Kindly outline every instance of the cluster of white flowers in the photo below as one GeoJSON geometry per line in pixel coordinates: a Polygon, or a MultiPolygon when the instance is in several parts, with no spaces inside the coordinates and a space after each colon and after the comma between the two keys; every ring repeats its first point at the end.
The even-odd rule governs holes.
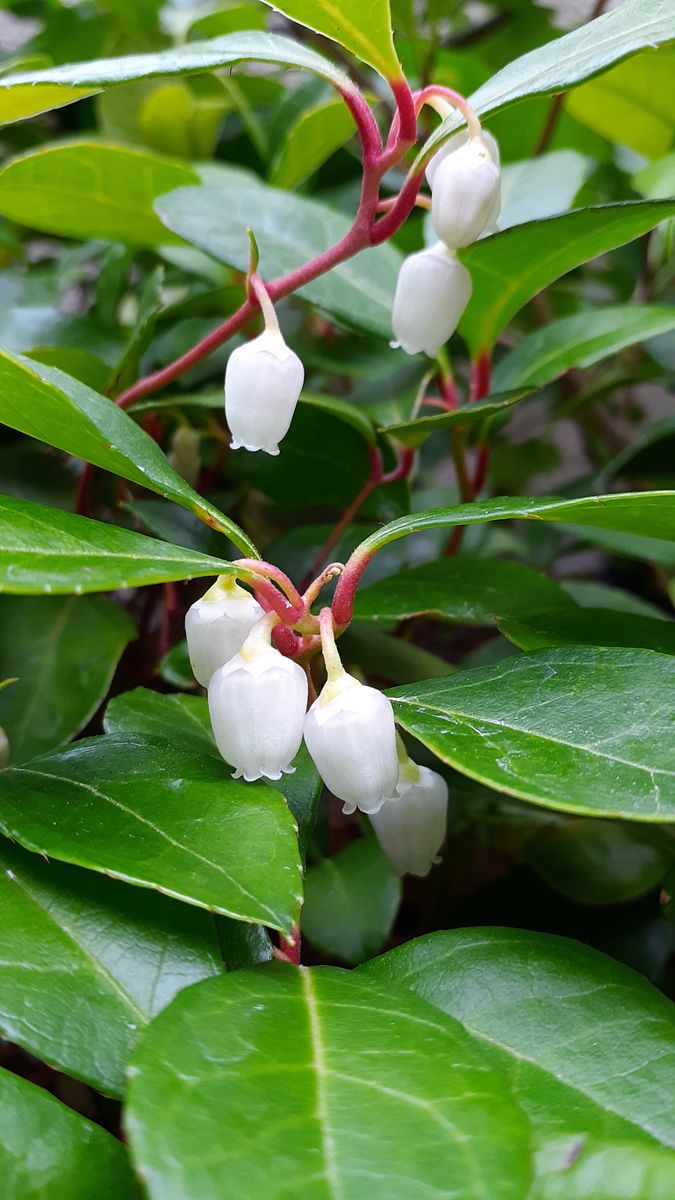
{"type": "Polygon", "coordinates": [[[490,133],[465,131],[450,138],[428,163],[426,175],[431,191],[431,221],[439,242],[408,257],[403,264],[398,278],[393,307],[392,324],[397,344],[410,354],[423,351],[433,358],[456,329],[472,294],[472,281],[468,270],[459,260],[456,252],[484,235],[495,231],[500,208],[500,161],[497,143],[490,133]]]}
{"type": "Polygon", "coordinates": [[[353,813],[357,808],[369,816],[382,847],[398,873],[427,874],[444,839],[448,796],[446,782],[435,772],[412,763],[397,736],[391,702],[380,691],[363,684],[345,671],[334,648],[326,657],[328,680],[307,712],[308,678],[300,665],[282,654],[271,644],[272,629],[278,618],[273,614],[264,614],[255,599],[235,582],[221,578],[186,614],[186,633],[191,664],[197,680],[208,689],[209,710],[217,746],[224,759],[234,767],[234,777],[251,781],[264,777],[275,780],[294,770],[292,764],[303,739],[326,786],[344,804],[343,812],[353,813]]]}

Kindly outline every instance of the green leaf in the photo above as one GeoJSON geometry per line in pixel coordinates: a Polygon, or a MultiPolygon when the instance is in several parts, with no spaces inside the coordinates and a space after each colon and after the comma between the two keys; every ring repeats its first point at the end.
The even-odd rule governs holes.
{"type": "Polygon", "coordinates": [[[668,92],[675,68],[675,54],[664,49],[642,53],[607,72],[603,77],[585,84],[566,99],[565,108],[575,119],[611,141],[620,140],[621,144],[630,147],[645,158],[656,158],[668,151],[673,139],[672,111],[668,103],[668,92]]]}
{"type": "Polygon", "coordinates": [[[400,79],[403,73],[394,48],[391,13],[388,0],[341,0],[337,5],[330,0],[263,0],[271,7],[297,22],[335,41],[388,80],[400,79]]]}
{"type": "Polygon", "coordinates": [[[232,573],[232,564],[120,528],[34,503],[0,496],[0,591],[22,594],[50,593],[59,594],[97,592],[161,582],[232,573]]]}
{"type": "Polygon", "coordinates": [[[204,982],[182,994],[148,1029],[134,1061],[127,1120],[133,1155],[152,1200],[193,1200],[197,1197],[235,1195],[241,1200],[286,1195],[363,1200],[364,1188],[373,1200],[410,1200],[412,1195],[452,1194],[465,1200],[522,1200],[528,1189],[529,1166],[524,1124],[501,1075],[458,1025],[403,990],[392,994],[350,973],[330,968],[315,970],[274,964],[204,982]]]}
{"type": "Polygon", "coordinates": [[[105,1188],[106,1200],[133,1200],[138,1194],[124,1146],[99,1126],[85,1119],[44,1090],[4,1069],[0,1069],[0,1169],[3,1181],[3,1200],[78,1200],[93,1200],[105,1188]]]}
{"type": "Polygon", "coordinates": [[[36,597],[19,599],[3,595],[0,599],[0,678],[13,675],[18,682],[0,702],[0,721],[10,741],[12,762],[22,761],[67,741],[86,725],[106,695],[117,664],[125,647],[136,636],[133,621],[123,609],[102,597],[36,597]]]}
{"type": "Polygon", "coordinates": [[[203,521],[227,535],[245,555],[258,556],[255,547],[237,525],[197,494],[173,468],[159,446],[115,403],[57,369],[39,364],[0,349],[0,422],[144,487],[148,488],[194,512],[203,521]]]}
{"type": "Polygon", "coordinates": [[[671,657],[645,650],[563,647],[513,657],[489,667],[460,672],[448,679],[431,680],[390,693],[397,721],[440,758],[464,774],[499,791],[557,810],[654,822],[672,821],[675,814],[675,743],[671,735],[675,700],[675,663],[671,657]]]}
{"type": "Polygon", "coordinates": [[[505,164],[501,172],[501,204],[498,222],[500,230],[532,220],[551,217],[569,210],[592,165],[590,160],[573,150],[558,150],[532,158],[505,164]]]}
{"type": "Polygon", "coordinates": [[[575,603],[583,608],[602,608],[611,609],[617,612],[635,614],[667,621],[670,619],[667,613],[655,604],[632,593],[613,586],[586,579],[566,579],[560,583],[563,589],[575,603]]]}
{"type": "Polygon", "coordinates": [[[453,669],[449,663],[439,656],[415,644],[383,632],[373,626],[371,622],[354,621],[340,640],[340,651],[346,664],[356,663],[372,677],[391,683],[411,683],[431,677],[447,676],[453,669]]]}
{"type": "Polygon", "coordinates": [[[328,956],[352,964],[360,963],[377,953],[388,938],[401,901],[401,881],[394,876],[390,865],[373,835],[361,838],[330,858],[326,858],[308,870],[305,880],[305,901],[302,917],[302,930],[314,946],[328,956]]]}
{"type": "Polygon", "coordinates": [[[500,333],[519,310],[535,295],[561,276],[587,261],[635,239],[675,213],[675,200],[634,201],[594,206],[547,219],[516,226],[490,237],[482,239],[461,252],[461,257],[473,276],[473,294],[458,329],[475,356],[483,350],[491,349],[500,333]]]}
{"type": "Polygon", "coordinates": [[[0,76],[0,122],[14,121],[65,105],[108,88],[138,80],[194,74],[229,67],[241,62],[255,61],[312,71],[342,89],[349,86],[347,78],[336,66],[315,51],[291,39],[259,31],[244,31],[153,53],[116,57],[0,76]]]}
{"type": "Polygon", "coordinates": [[[87,1082],[107,1094],[122,1095],[127,1062],[140,1029],[184,987],[223,970],[213,918],[198,909],[177,903],[157,893],[145,892],[140,905],[138,890],[86,870],[45,861],[4,840],[0,846],[0,902],[4,919],[0,934],[0,1026],[3,1036],[61,1070],[87,1082]]]}
{"type": "Polygon", "coordinates": [[[515,389],[507,392],[499,392],[482,401],[445,412],[415,418],[412,420],[384,426],[382,431],[397,438],[404,446],[415,449],[424,443],[429,436],[440,430],[463,428],[471,428],[492,417],[505,415],[517,404],[531,394],[531,390],[515,389]]]}
{"type": "Polygon", "coordinates": [[[503,497],[476,503],[434,509],[400,518],[375,531],[360,545],[365,558],[381,547],[408,535],[430,529],[455,525],[467,525],[495,520],[516,519],[563,522],[626,534],[642,534],[669,541],[675,541],[675,490],[635,493],[621,493],[568,500],[552,498],[517,498],[503,497]]]}
{"type": "Polygon", "coordinates": [[[281,797],[270,787],[234,782],[226,765],[189,747],[183,749],[163,739],[131,734],[84,739],[67,751],[39,757],[20,767],[9,767],[0,774],[0,831],[33,851],[102,872],[238,919],[264,923],[289,935],[301,900],[295,823],[281,797]]]}
{"type": "Polygon", "coordinates": [[[554,321],[524,337],[513,350],[499,361],[494,372],[493,385],[496,390],[530,386],[543,387],[574,367],[589,367],[617,353],[621,350],[652,337],[669,332],[675,327],[675,307],[620,305],[580,313],[554,321]]]}
{"type": "Polygon", "coordinates": [[[542,613],[521,621],[520,616],[497,620],[500,632],[521,649],[534,650],[545,647],[575,645],[642,647],[666,654],[675,655],[675,622],[645,616],[623,613],[601,608],[542,613]]]}
{"type": "MultiPolygon", "coordinates": [[[[233,177],[231,186],[226,188],[227,175],[223,172],[221,184],[180,188],[156,202],[155,209],[159,217],[172,231],[219,260],[240,271],[247,270],[248,252],[247,226],[253,228],[260,248],[262,276],[267,280],[274,279],[302,265],[342,239],[351,226],[348,219],[319,201],[254,183],[243,184],[239,172],[233,177]]],[[[391,334],[391,304],[402,256],[391,244],[366,249],[354,258],[336,266],[328,273],[299,288],[297,294],[339,317],[347,324],[389,338],[391,334]]]]}
{"type": "Polygon", "coordinates": [[[547,885],[581,905],[603,905],[629,902],[656,888],[662,881],[675,853],[670,855],[644,838],[639,827],[630,828],[625,825],[593,819],[565,821],[542,830],[528,840],[524,848],[523,859],[547,885]]]}
{"type": "MultiPolygon", "coordinates": [[[[675,23],[670,0],[625,0],[618,8],[512,61],[469,97],[471,104],[482,117],[498,112],[532,96],[551,95],[569,90],[586,80],[600,74],[615,64],[647,47],[657,47],[675,38],[675,23]]],[[[454,131],[465,124],[460,114],[454,114],[445,120],[424,145],[413,168],[417,169],[454,131]]]]}
{"type": "Polygon", "coordinates": [[[357,620],[383,620],[392,622],[423,614],[471,625],[491,625],[497,616],[516,616],[528,611],[537,613],[571,605],[561,587],[542,574],[522,565],[494,560],[474,559],[463,555],[455,558],[446,558],[401,572],[358,590],[354,609],[357,620]]]}
{"type": "MultiPolygon", "coordinates": [[[[137,688],[112,699],[108,705],[104,719],[105,732],[112,734],[144,734],[164,738],[174,744],[186,745],[192,750],[210,754],[222,763],[212,732],[207,700],[205,696],[166,695],[143,688],[137,688]]],[[[314,823],[317,804],[323,785],[304,744],[293,762],[294,772],[278,781],[267,781],[266,785],[279,792],[285,799],[298,826],[300,847],[303,854],[314,823]]]]}
{"type": "Polygon", "coordinates": [[[88,141],[78,141],[73,143],[43,147],[14,159],[0,173],[0,214],[34,229],[80,239],[94,237],[141,246],[154,246],[181,240],[167,233],[153,211],[153,201],[163,193],[199,182],[196,173],[177,161],[161,158],[140,150],[88,141]]]}
{"type": "Polygon", "coordinates": [[[324,162],[354,134],[354,121],[344,102],[339,97],[319,104],[302,112],[286,134],[270,171],[270,182],[273,186],[290,191],[311,176],[324,162]]]}
{"type": "Polygon", "coordinates": [[[574,941],[537,933],[495,928],[440,932],[412,941],[360,969],[358,973],[389,989],[402,984],[460,1022],[507,1072],[515,1095],[531,1121],[536,1172],[532,1200],[636,1200],[668,1200],[673,1195],[675,1127],[672,1106],[663,1103],[675,1084],[672,1050],[675,1027],[674,1006],[635,972],[574,941]]]}

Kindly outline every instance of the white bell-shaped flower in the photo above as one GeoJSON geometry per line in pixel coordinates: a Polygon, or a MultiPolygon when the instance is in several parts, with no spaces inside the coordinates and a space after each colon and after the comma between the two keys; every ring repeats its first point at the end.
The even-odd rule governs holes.
{"type": "Polygon", "coordinates": [[[299,665],[271,646],[271,629],[278,618],[268,613],[255,625],[238,653],[212,676],[208,690],[208,703],[215,740],[222,757],[235,768],[234,777],[252,781],[262,777],[277,780],[284,773],[293,773],[292,761],[300,748],[308,693],[307,676],[299,665]]]}
{"type": "Polygon", "coordinates": [[[402,768],[397,793],[392,799],[388,799],[378,812],[370,814],[370,819],[381,847],[398,875],[411,874],[424,877],[430,871],[445,838],[447,821],[448,793],[447,783],[440,775],[426,767],[416,765],[409,760],[402,768]]]}
{"type": "Polygon", "coordinates": [[[472,281],[469,272],[452,251],[439,242],[433,246],[413,254],[405,259],[399,273],[393,304],[392,326],[396,341],[409,355],[423,351],[433,358],[455,331],[472,294],[472,281]]]}
{"type": "Polygon", "coordinates": [[[380,691],[365,685],[343,671],[340,676],[327,683],[305,718],[304,735],[309,752],[328,789],[343,802],[343,812],[352,814],[357,808],[366,813],[376,813],[386,798],[394,795],[398,777],[395,725],[391,703],[380,691]]]}
{"type": "Polygon", "coordinates": [[[196,679],[203,687],[207,687],[214,672],[232,658],[240,649],[253,626],[263,615],[263,610],[254,597],[233,579],[221,576],[214,585],[188,609],[185,619],[185,628],[190,664],[196,679]]]}
{"type": "MultiPolygon", "coordinates": [[[[433,189],[436,172],[441,163],[450,155],[466,144],[471,136],[467,128],[450,137],[432,157],[427,164],[425,172],[429,187],[433,189]]],[[[497,141],[488,131],[483,129],[480,133],[493,161],[499,168],[500,164],[500,153],[497,141]]]]}
{"type": "Polygon", "coordinates": [[[225,378],[225,415],[232,436],[231,449],[244,448],[251,451],[263,450],[271,455],[279,454],[279,442],[288,431],[304,383],[304,368],[299,358],[286,344],[280,331],[272,306],[270,302],[265,308],[266,329],[260,336],[234,350],[227,363],[225,378]]]}
{"type": "Polygon", "coordinates": [[[483,136],[474,136],[439,163],[433,177],[431,216],[436,235],[451,249],[465,247],[477,240],[488,224],[496,219],[500,206],[500,173],[483,136]]]}

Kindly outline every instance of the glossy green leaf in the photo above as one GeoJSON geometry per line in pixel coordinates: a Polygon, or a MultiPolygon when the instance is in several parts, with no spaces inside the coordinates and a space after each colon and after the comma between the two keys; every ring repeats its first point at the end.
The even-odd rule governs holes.
{"type": "Polygon", "coordinates": [[[142,246],[154,246],[179,240],[167,233],[153,211],[153,201],[164,192],[199,182],[196,173],[180,163],[131,148],[100,144],[93,141],[80,141],[36,149],[10,162],[0,173],[0,214],[37,230],[78,238],[96,237],[142,246]]]}
{"type": "Polygon", "coordinates": [[[104,1193],[107,1200],[136,1200],[138,1193],[124,1146],[99,1126],[85,1119],[44,1090],[4,1069],[0,1069],[0,1169],[3,1181],[3,1200],[70,1200],[93,1200],[104,1193]]]}
{"type": "Polygon", "coordinates": [[[255,548],[245,534],[228,518],[195,492],[173,468],[160,448],[119,406],[61,371],[0,350],[0,422],[144,487],[148,488],[194,512],[203,521],[224,533],[247,555],[257,555],[255,548]]]}
{"type": "Polygon", "coordinates": [[[412,420],[384,426],[383,431],[393,436],[405,446],[415,449],[424,443],[428,437],[440,430],[463,428],[472,429],[491,417],[497,417],[505,415],[521,401],[531,394],[529,390],[515,389],[513,391],[498,393],[485,400],[449,411],[418,417],[412,420]]]}
{"type": "Polygon", "coordinates": [[[675,1085],[673,1054],[675,1007],[640,975],[578,942],[539,933],[493,928],[434,933],[400,947],[358,971],[388,989],[403,985],[460,1022],[507,1072],[514,1092],[531,1121],[536,1172],[531,1197],[540,1200],[670,1200],[675,1176],[675,1125],[672,1106],[663,1102],[675,1085]]]}
{"type": "MultiPolygon", "coordinates": [[[[221,763],[221,758],[213,737],[206,696],[166,695],[143,688],[137,688],[112,699],[109,703],[104,718],[104,728],[108,734],[145,734],[164,738],[174,744],[187,745],[191,750],[212,755],[221,763]]],[[[300,847],[303,855],[314,824],[316,808],[323,785],[304,744],[293,761],[294,773],[276,781],[267,781],[267,785],[280,793],[285,799],[298,826],[300,847]]]]}
{"type": "Polygon", "coordinates": [[[270,172],[270,183],[275,187],[291,190],[310,176],[339,148],[354,134],[354,122],[348,109],[339,97],[317,105],[302,112],[285,136],[270,172]]]}
{"type": "Polygon", "coordinates": [[[497,621],[501,633],[522,649],[531,650],[553,646],[578,645],[642,647],[666,654],[675,654],[675,622],[645,616],[623,613],[601,608],[580,610],[574,609],[532,615],[521,620],[523,614],[497,621]]]}
{"type": "Polygon", "coordinates": [[[621,305],[588,311],[554,321],[525,336],[517,347],[499,361],[494,371],[493,386],[498,390],[529,386],[543,387],[574,367],[586,368],[651,337],[670,332],[675,326],[675,308],[655,305],[621,305]]]}
{"type": "Polygon", "coordinates": [[[462,259],[473,276],[473,294],[459,327],[460,332],[474,354],[491,349],[500,333],[516,313],[533,297],[558,278],[587,261],[635,239],[675,213],[675,200],[645,201],[641,200],[594,206],[547,219],[515,226],[491,237],[482,239],[461,252],[462,259]]]}
{"type": "Polygon", "coordinates": [[[494,789],[543,806],[565,811],[657,822],[672,821],[675,814],[675,743],[671,735],[675,703],[675,663],[671,657],[639,649],[563,647],[513,657],[488,667],[459,672],[447,679],[430,680],[391,692],[397,721],[447,764],[494,789]]]}
{"type": "Polygon", "coordinates": [[[3,1035],[37,1057],[109,1094],[122,1095],[126,1065],[140,1029],[183,988],[223,970],[213,918],[208,914],[150,891],[144,893],[95,873],[45,860],[3,840],[0,851],[0,1026],[3,1035]]]}
{"type": "MultiPolygon", "coordinates": [[[[155,202],[156,213],[169,229],[217,259],[241,271],[247,269],[249,249],[246,228],[253,228],[260,249],[261,269],[266,280],[271,280],[302,265],[342,239],[350,227],[350,220],[317,200],[253,183],[247,186],[237,174],[226,188],[227,177],[223,172],[221,184],[181,188],[155,202]]],[[[392,245],[384,245],[368,249],[334,268],[328,273],[299,288],[297,294],[339,317],[349,325],[389,338],[391,334],[391,303],[402,256],[392,245]]]]}
{"type": "Polygon", "coordinates": [[[68,104],[108,88],[138,80],[194,74],[233,66],[239,62],[255,61],[311,71],[342,88],[347,85],[346,76],[328,60],[310,48],[291,39],[259,31],[243,31],[152,53],[122,56],[5,75],[0,78],[0,122],[13,121],[68,104]]]}
{"type": "Polygon", "coordinates": [[[465,1200],[522,1200],[528,1189],[529,1168],[524,1124],[501,1075],[458,1025],[403,990],[392,993],[334,967],[315,970],[273,964],[201,984],[178,997],[148,1030],[135,1057],[127,1120],[133,1154],[152,1200],[186,1200],[232,1193],[242,1200],[301,1194],[309,1200],[362,1200],[365,1188],[372,1200],[410,1200],[411,1195],[452,1194],[465,1200]]]}
{"type": "Polygon", "coordinates": [[[0,500],[0,591],[19,594],[62,594],[107,591],[153,583],[230,573],[233,567],[226,559],[220,560],[123,529],[41,505],[2,496],[0,500]]]}
{"type": "Polygon", "coordinates": [[[498,220],[500,230],[532,220],[547,218],[568,211],[592,166],[591,160],[573,150],[558,150],[536,157],[505,164],[501,171],[501,205],[498,220]]]}
{"type": "Polygon", "coordinates": [[[557,824],[543,830],[528,840],[524,848],[523,859],[548,886],[581,905],[604,905],[630,902],[660,885],[675,854],[675,845],[671,856],[642,836],[640,828],[594,819],[580,819],[557,824]]]}
{"type": "Polygon", "coordinates": [[[392,21],[389,0],[341,0],[337,5],[331,0],[263,0],[271,7],[303,25],[335,41],[389,80],[400,78],[402,73],[393,42],[392,21]]]}
{"type": "Polygon", "coordinates": [[[103,597],[68,596],[63,599],[40,596],[19,599],[3,595],[0,599],[0,676],[15,676],[17,685],[0,700],[0,722],[10,741],[11,762],[21,762],[67,741],[86,725],[107,693],[116,666],[125,647],[136,635],[134,623],[124,610],[103,597]]]}
{"type": "Polygon", "coordinates": [[[381,950],[391,931],[401,899],[401,882],[393,873],[390,865],[373,836],[360,838],[332,857],[326,858],[308,870],[305,880],[305,900],[302,917],[303,934],[324,954],[350,964],[363,962],[381,950]]]}
{"type": "Polygon", "coordinates": [[[357,619],[370,620],[400,621],[421,614],[435,616],[462,624],[491,625],[497,616],[519,616],[528,611],[537,613],[570,605],[569,600],[559,586],[544,575],[522,565],[494,560],[462,557],[445,558],[397,573],[357,592],[354,611],[357,619]]]}
{"type": "Polygon", "coordinates": [[[645,158],[655,158],[665,153],[670,147],[673,140],[672,110],[668,101],[669,88],[675,71],[675,54],[662,48],[658,51],[647,51],[621,64],[597,79],[590,81],[572,93],[566,100],[566,110],[577,120],[612,141],[618,140],[645,158]]]}
{"type": "MultiPolygon", "coordinates": [[[[647,47],[657,47],[675,39],[675,23],[670,0],[625,0],[619,7],[510,62],[469,97],[471,104],[482,117],[498,112],[530,97],[567,91],[647,47]]],[[[427,160],[432,150],[439,147],[453,132],[464,125],[462,116],[453,114],[443,122],[425,144],[415,166],[427,160]]]]}
{"type": "Polygon", "coordinates": [[[184,749],[163,739],[131,734],[85,739],[67,751],[39,757],[20,767],[9,767],[0,774],[0,831],[33,851],[105,873],[241,920],[264,923],[290,934],[300,900],[300,870],[294,821],[281,797],[268,786],[235,782],[227,765],[188,747],[184,749]]]}

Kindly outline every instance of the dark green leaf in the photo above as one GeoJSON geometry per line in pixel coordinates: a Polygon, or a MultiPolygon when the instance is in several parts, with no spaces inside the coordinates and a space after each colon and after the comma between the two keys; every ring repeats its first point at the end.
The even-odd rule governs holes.
{"type": "Polygon", "coordinates": [[[346,972],[328,968],[312,971],[273,964],[202,983],[181,995],[149,1028],[135,1059],[127,1121],[134,1156],[152,1200],[188,1200],[232,1194],[243,1200],[284,1194],[362,1200],[365,1188],[371,1200],[410,1200],[411,1195],[449,1192],[463,1200],[521,1200],[528,1190],[529,1168],[524,1123],[502,1079],[460,1026],[402,990],[392,994],[346,972]]]}
{"type": "Polygon", "coordinates": [[[184,987],[223,970],[212,916],[148,890],[139,904],[139,891],[89,871],[43,860],[4,840],[0,846],[0,908],[4,916],[0,928],[0,1025],[3,1035],[43,1060],[109,1094],[122,1095],[126,1065],[139,1030],[184,987]]]}
{"type": "Polygon", "coordinates": [[[387,988],[404,985],[462,1023],[507,1071],[514,1091],[531,1122],[536,1173],[532,1196],[538,1200],[643,1200],[669,1200],[673,1188],[675,1131],[672,1106],[663,1103],[675,1084],[672,1049],[675,1032],[675,1010],[672,1004],[635,972],[574,941],[531,932],[493,928],[441,932],[410,942],[358,971],[387,988]]]}
{"type": "Polygon", "coordinates": [[[409,421],[384,426],[383,431],[395,437],[406,447],[417,448],[431,435],[440,430],[460,428],[472,428],[488,418],[505,415],[517,404],[531,394],[530,390],[516,389],[510,392],[497,393],[486,400],[445,412],[419,417],[409,421]]]}
{"type": "Polygon", "coordinates": [[[607,821],[583,819],[561,823],[542,830],[526,842],[523,859],[546,884],[579,904],[600,905],[629,902],[652,890],[661,883],[670,863],[675,856],[675,845],[671,856],[645,839],[639,829],[607,821]]]}
{"type": "Polygon", "coordinates": [[[331,958],[337,958],[349,964],[357,964],[377,953],[382,947],[390,933],[401,899],[401,882],[393,873],[374,836],[361,838],[330,858],[326,858],[308,870],[305,880],[305,901],[302,918],[303,932],[316,947],[331,958]]]}
{"type": "Polygon", "coordinates": [[[675,742],[671,736],[675,709],[675,663],[671,657],[644,650],[563,647],[510,658],[493,666],[461,672],[445,680],[431,680],[391,693],[397,721],[439,757],[463,773],[499,791],[558,810],[655,822],[672,821],[675,816],[675,742]]]}
{"type": "Polygon", "coordinates": [[[375,678],[385,680],[391,683],[411,683],[426,678],[446,676],[453,670],[452,666],[442,658],[415,644],[398,637],[383,633],[369,622],[354,621],[340,640],[340,651],[346,663],[355,663],[375,678]]]}
{"type": "Polygon", "coordinates": [[[132,1200],[138,1193],[123,1145],[102,1129],[62,1104],[46,1091],[0,1068],[0,1169],[3,1181],[3,1200],[91,1200],[104,1194],[107,1200],[132,1200]]]}
{"type": "Polygon", "coordinates": [[[135,635],[135,626],[124,610],[103,597],[25,598],[2,596],[0,600],[0,677],[15,676],[18,684],[0,700],[0,721],[10,741],[11,761],[17,762],[51,749],[68,740],[87,724],[106,695],[117,663],[125,647],[135,635]]]}
{"type": "Polygon", "coordinates": [[[267,786],[234,781],[226,764],[190,748],[183,749],[160,738],[129,734],[82,740],[68,751],[39,757],[20,767],[9,767],[0,774],[0,831],[31,850],[108,874],[242,920],[261,922],[290,934],[301,898],[295,823],[280,795],[267,786]]]}
{"type": "Polygon", "coordinates": [[[639,615],[623,613],[601,608],[580,610],[573,609],[534,615],[528,619],[509,618],[497,621],[501,633],[523,650],[534,650],[545,647],[571,645],[642,647],[666,654],[675,654],[675,622],[639,615]]]}

